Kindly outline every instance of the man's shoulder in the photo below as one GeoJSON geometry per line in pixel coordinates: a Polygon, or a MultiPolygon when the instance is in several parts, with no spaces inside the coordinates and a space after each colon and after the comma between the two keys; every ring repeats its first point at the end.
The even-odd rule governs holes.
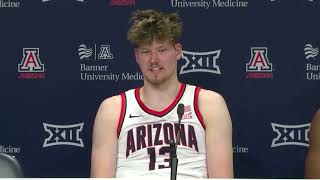
{"type": "Polygon", "coordinates": [[[115,95],[107,98],[103,100],[100,106],[104,108],[113,107],[118,106],[116,105],[121,105],[121,101],[122,97],[120,96],[122,96],[120,93],[119,95],[115,95]]]}
{"type": "Polygon", "coordinates": [[[203,118],[203,120],[207,127],[214,125],[214,127],[222,127],[220,126],[226,123],[221,123],[230,121],[230,118],[227,106],[225,101],[223,97],[219,93],[212,90],[202,89],[200,89],[199,94],[198,106],[203,118]]]}
{"type": "Polygon", "coordinates": [[[133,88],[133,89],[126,90],[121,92],[118,94],[107,98],[102,101],[101,105],[106,106],[113,106],[119,104],[121,104],[122,100],[122,97],[123,99],[125,95],[126,97],[126,93],[133,92],[135,92],[133,91],[137,88],[133,88]]]}
{"type": "Polygon", "coordinates": [[[205,101],[205,102],[209,101],[214,102],[224,101],[224,99],[222,95],[215,91],[206,89],[200,88],[199,95],[199,100],[201,101],[205,101]]]}

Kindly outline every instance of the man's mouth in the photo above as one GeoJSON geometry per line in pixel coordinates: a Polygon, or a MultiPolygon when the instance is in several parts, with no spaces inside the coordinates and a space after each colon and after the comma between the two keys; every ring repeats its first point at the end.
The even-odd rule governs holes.
{"type": "Polygon", "coordinates": [[[153,67],[149,70],[154,71],[158,71],[162,69],[163,68],[157,67],[153,67]]]}

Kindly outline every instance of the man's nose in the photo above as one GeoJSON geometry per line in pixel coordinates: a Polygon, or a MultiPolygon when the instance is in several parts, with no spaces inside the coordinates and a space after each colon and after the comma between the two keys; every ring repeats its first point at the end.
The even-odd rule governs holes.
{"type": "Polygon", "coordinates": [[[157,62],[159,59],[159,55],[157,51],[156,50],[152,50],[151,53],[151,62],[157,62]]]}

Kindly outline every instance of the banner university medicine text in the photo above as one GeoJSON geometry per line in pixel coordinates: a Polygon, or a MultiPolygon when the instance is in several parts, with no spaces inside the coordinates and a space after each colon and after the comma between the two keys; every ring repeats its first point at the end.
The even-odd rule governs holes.
{"type": "Polygon", "coordinates": [[[198,8],[198,7],[207,9],[210,7],[214,8],[217,7],[223,7],[240,8],[249,6],[247,1],[233,0],[200,0],[196,1],[184,0],[171,0],[171,5],[172,7],[185,8],[198,8]]]}

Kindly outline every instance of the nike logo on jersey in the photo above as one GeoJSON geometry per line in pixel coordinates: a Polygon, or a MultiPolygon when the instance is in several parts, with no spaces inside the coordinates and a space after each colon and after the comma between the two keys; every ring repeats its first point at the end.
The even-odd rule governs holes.
{"type": "Polygon", "coordinates": [[[129,117],[130,118],[136,118],[141,116],[139,115],[134,115],[130,114],[129,117]]]}

